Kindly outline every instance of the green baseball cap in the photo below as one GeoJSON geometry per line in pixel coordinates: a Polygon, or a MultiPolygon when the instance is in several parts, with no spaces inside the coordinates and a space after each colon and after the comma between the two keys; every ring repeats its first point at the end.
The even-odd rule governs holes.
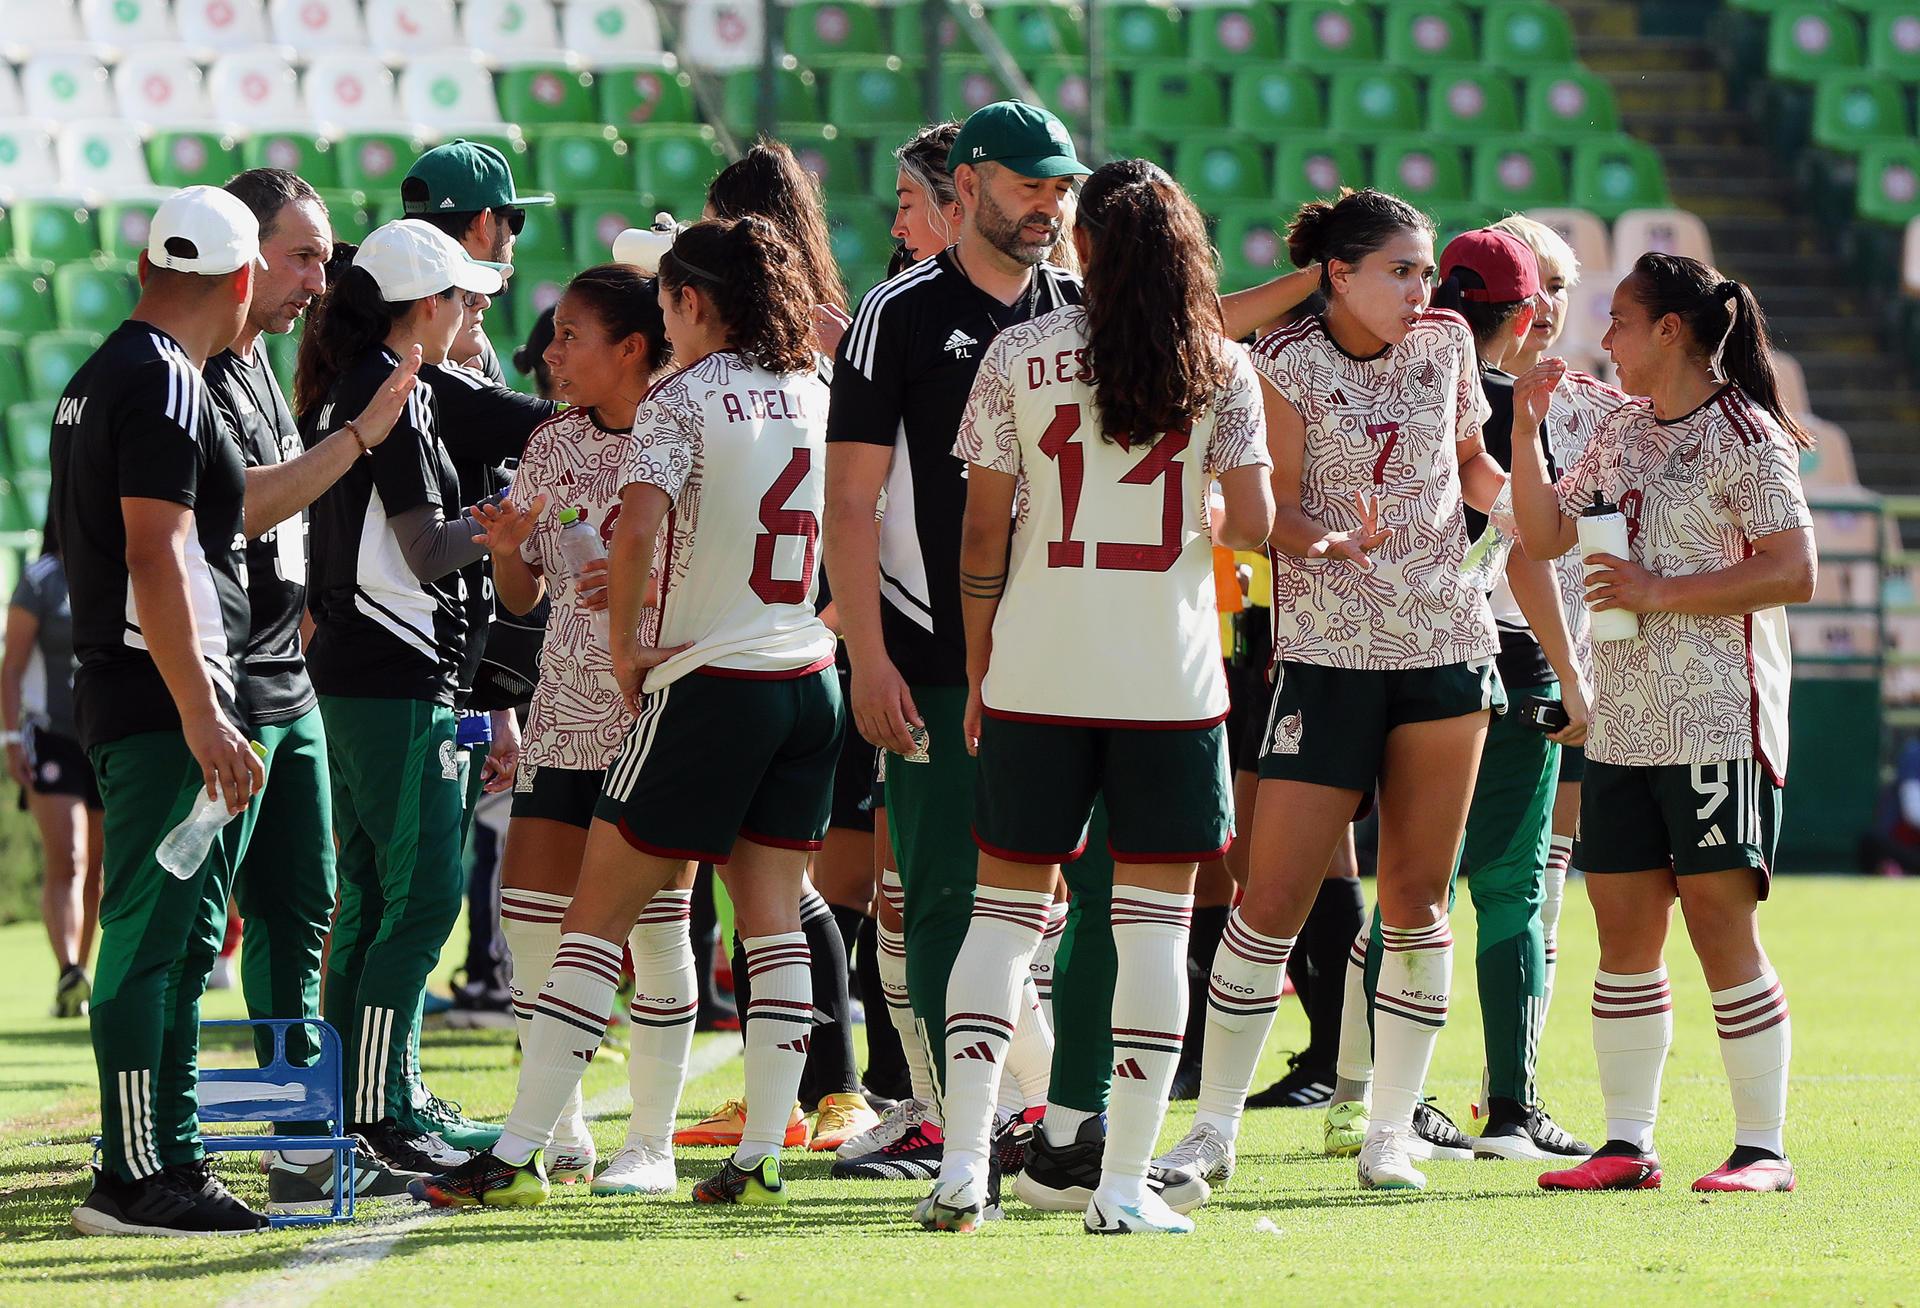
{"type": "Polygon", "coordinates": [[[1028,178],[1051,178],[1089,174],[1092,170],[1078,160],[1073,140],[1063,122],[1046,109],[1010,99],[985,105],[967,117],[946,159],[950,171],[963,164],[996,162],[1028,178]]]}
{"type": "Polygon", "coordinates": [[[458,139],[443,143],[426,152],[412,166],[402,184],[403,212],[409,216],[421,216],[436,212],[473,213],[491,209],[554,204],[553,196],[518,196],[508,162],[502,153],[490,145],[458,139]]]}

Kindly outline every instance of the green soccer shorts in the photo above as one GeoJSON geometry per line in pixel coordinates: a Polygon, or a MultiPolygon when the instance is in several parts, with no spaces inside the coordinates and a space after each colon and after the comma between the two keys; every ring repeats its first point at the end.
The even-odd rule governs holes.
{"type": "Polygon", "coordinates": [[[1372,795],[1381,771],[1388,735],[1398,726],[1505,709],[1506,698],[1492,658],[1426,668],[1389,670],[1352,670],[1282,660],[1278,667],[1265,738],[1257,761],[1260,778],[1289,780],[1353,790],[1372,795]]]}

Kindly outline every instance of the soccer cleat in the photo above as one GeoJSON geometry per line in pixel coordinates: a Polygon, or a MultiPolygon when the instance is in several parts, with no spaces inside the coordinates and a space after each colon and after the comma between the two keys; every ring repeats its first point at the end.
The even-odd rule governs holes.
{"type": "Polygon", "coordinates": [[[873,1129],[881,1120],[860,1093],[850,1092],[825,1095],[819,1102],[808,1147],[813,1152],[837,1150],[848,1141],[873,1129]]]}
{"type": "Polygon", "coordinates": [[[1791,1162],[1751,1146],[1736,1149],[1725,1164],[1695,1181],[1691,1189],[1696,1192],[1789,1192],[1795,1190],[1796,1178],[1791,1162]]]}
{"type": "Polygon", "coordinates": [[[1299,1054],[1289,1060],[1289,1071],[1278,1081],[1247,1099],[1246,1106],[1250,1108],[1318,1108],[1330,1103],[1336,1076],[1331,1068],[1314,1068],[1302,1066],[1299,1054]]]}
{"type": "Polygon", "coordinates": [[[1470,1161],[1474,1156],[1473,1143],[1444,1112],[1435,1107],[1429,1101],[1415,1105],[1412,1117],[1412,1135],[1405,1143],[1410,1157],[1424,1161],[1470,1161]]]}
{"type": "Polygon", "coordinates": [[[390,1116],[375,1123],[354,1125],[350,1130],[376,1157],[393,1170],[428,1175],[448,1171],[473,1157],[473,1151],[456,1148],[438,1137],[400,1124],[390,1116]]]}
{"type": "Polygon", "coordinates": [[[1522,1108],[1514,1101],[1503,1098],[1490,1101],[1486,1123],[1481,1135],[1470,1142],[1475,1158],[1499,1158],[1519,1160],[1554,1161],[1583,1158],[1593,1151],[1555,1123],[1542,1107],[1522,1108]]]}
{"type": "Polygon", "coordinates": [[[1223,1186],[1231,1179],[1236,1165],[1234,1142],[1211,1124],[1202,1123],[1196,1125],[1177,1145],[1153,1161],[1153,1172],[1170,1174],[1179,1173],[1196,1176],[1213,1186],[1223,1186]]]}
{"type": "Polygon", "coordinates": [[[873,1126],[841,1143],[836,1150],[836,1157],[843,1159],[860,1158],[878,1151],[894,1143],[924,1122],[931,1105],[925,1100],[909,1098],[897,1102],[878,1117],[873,1126]]]}
{"type": "Polygon", "coordinates": [[[835,1179],[932,1180],[938,1173],[944,1152],[944,1140],[940,1125],[923,1121],[893,1143],[863,1157],[836,1160],[829,1174],[835,1179]]]}
{"type": "Polygon", "coordinates": [[[1000,1175],[1004,1177],[1016,1177],[1023,1171],[1033,1139],[1038,1131],[1045,1112],[1045,1105],[1039,1105],[1010,1115],[993,1129],[990,1147],[990,1154],[1000,1175]]]}
{"type": "Polygon", "coordinates": [[[415,1198],[439,1208],[482,1207],[532,1207],[545,1203],[550,1195],[550,1186],[544,1171],[540,1152],[536,1151],[526,1163],[516,1165],[501,1159],[490,1150],[484,1150],[458,1167],[439,1175],[425,1177],[411,1183],[407,1191],[415,1198]]]}
{"type": "Polygon", "coordinates": [[[778,1154],[769,1154],[750,1170],[739,1167],[731,1157],[725,1160],[719,1172],[695,1185],[692,1196],[695,1202],[711,1204],[734,1204],[748,1206],[784,1206],[789,1199],[780,1173],[778,1154]]]}
{"type": "Polygon", "coordinates": [[[168,1168],[139,1180],[121,1181],[104,1168],[95,1167],[92,1187],[85,1201],[71,1212],[71,1221],[76,1230],[89,1235],[137,1235],[167,1237],[216,1236],[253,1234],[269,1229],[266,1217],[240,1204],[209,1174],[207,1180],[218,1192],[210,1196],[194,1169],[168,1168]]]}
{"type": "Polygon", "coordinates": [[[914,1220],[925,1230],[972,1234],[987,1220],[988,1198],[981,1193],[983,1187],[969,1175],[956,1181],[939,1180],[929,1195],[917,1204],[914,1211],[914,1220]]]}
{"type": "Polygon", "coordinates": [[[570,1184],[593,1180],[597,1156],[590,1140],[583,1146],[571,1143],[564,1146],[557,1141],[551,1146],[552,1166],[546,1170],[550,1185],[570,1184]]]}
{"type": "Polygon", "coordinates": [[[477,1122],[465,1116],[459,1104],[427,1092],[411,1106],[410,1120],[402,1118],[403,1124],[439,1138],[455,1148],[472,1152],[490,1149],[497,1144],[503,1129],[500,1125],[477,1122]]]}
{"type": "Polygon", "coordinates": [[[1358,1181],[1364,1188],[1394,1190],[1423,1190],[1426,1184],[1426,1177],[1414,1167],[1409,1148],[1411,1141],[1410,1134],[1396,1127],[1380,1127],[1372,1132],[1361,1149],[1357,1166],[1358,1181]]]}
{"type": "Polygon", "coordinates": [[[84,968],[76,965],[63,970],[57,983],[55,999],[50,1015],[59,1019],[70,1019],[88,1016],[92,990],[90,978],[84,968]]]}
{"type": "Polygon", "coordinates": [[[1660,1188],[1662,1173],[1658,1159],[1650,1153],[1644,1153],[1625,1141],[1609,1140],[1587,1160],[1571,1168],[1544,1173],[1537,1179],[1540,1189],[1555,1191],[1643,1190],[1660,1188]]]}
{"type": "Polygon", "coordinates": [[[649,1195],[672,1194],[678,1186],[672,1149],[665,1138],[643,1139],[626,1144],[615,1154],[606,1167],[591,1183],[591,1194],[598,1195],[642,1194],[649,1195]]]}
{"type": "MultiPolygon", "coordinates": [[[[329,1212],[335,1204],[335,1159],[331,1156],[311,1164],[300,1164],[287,1161],[284,1153],[275,1153],[268,1169],[268,1211],[275,1214],[329,1212]]],[[[378,1159],[364,1144],[354,1150],[352,1188],[355,1201],[407,1197],[410,1182],[426,1179],[426,1174],[392,1169],[378,1159]]]]}
{"type": "MultiPolygon", "coordinates": [[[[673,1144],[682,1147],[721,1147],[736,1148],[740,1145],[746,1119],[746,1105],[744,1099],[730,1099],[699,1122],[674,1132],[673,1144]]],[[[792,1110],[783,1146],[790,1148],[805,1148],[809,1141],[808,1124],[797,1103],[792,1110]]]]}
{"type": "Polygon", "coordinates": [[[1355,1100],[1329,1105],[1323,1125],[1323,1153],[1330,1157],[1350,1157],[1358,1154],[1365,1142],[1369,1126],[1368,1108],[1364,1101],[1355,1100]]]}
{"type": "Polygon", "coordinates": [[[1138,1205],[1125,1204],[1109,1192],[1099,1190],[1090,1199],[1083,1218],[1084,1229],[1089,1233],[1103,1235],[1140,1234],[1184,1235],[1193,1233],[1194,1224],[1190,1218],[1175,1211],[1149,1186],[1138,1205]]]}

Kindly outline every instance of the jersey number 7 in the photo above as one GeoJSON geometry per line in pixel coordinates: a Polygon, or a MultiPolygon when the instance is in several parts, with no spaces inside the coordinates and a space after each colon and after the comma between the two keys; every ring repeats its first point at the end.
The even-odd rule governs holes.
{"type": "MultiPolygon", "coordinates": [[[[1123,485],[1163,484],[1161,540],[1153,545],[1104,542],[1096,544],[1095,567],[1101,570],[1164,572],[1171,568],[1181,553],[1184,522],[1183,503],[1184,466],[1178,459],[1192,439],[1189,430],[1164,432],[1135,467],[1118,480],[1123,485]]],[[[1061,539],[1047,543],[1049,568],[1080,568],[1085,564],[1085,544],[1072,538],[1085,478],[1085,450],[1075,439],[1083,419],[1080,405],[1060,404],[1040,440],[1040,450],[1057,465],[1061,495],[1061,539]]]]}
{"type": "Polygon", "coordinates": [[[786,508],[787,502],[810,474],[811,450],[804,446],[793,449],[786,467],[759,501],[759,522],[767,529],[755,538],[753,569],[750,575],[750,588],[766,604],[804,604],[812,583],[820,527],[816,515],[808,509],[786,508]],[[799,537],[805,545],[798,577],[791,579],[775,578],[773,569],[778,542],[783,537],[799,537]]]}

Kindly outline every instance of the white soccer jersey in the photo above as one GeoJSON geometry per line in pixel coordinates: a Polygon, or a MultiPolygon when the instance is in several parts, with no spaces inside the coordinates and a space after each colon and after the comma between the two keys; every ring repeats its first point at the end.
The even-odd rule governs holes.
{"type": "Polygon", "coordinates": [[[738,353],[722,350],[656,384],[636,415],[633,446],[622,485],[640,482],[659,487],[673,500],[655,551],[661,603],[642,626],[648,644],[692,646],[648,672],[644,689],[651,693],[696,670],[750,677],[790,679],[831,665],[837,640],[813,611],[824,481],[824,441],[829,391],[813,371],[781,376],[751,364],[738,353]]]}
{"type": "Polygon", "coordinates": [[[1379,525],[1394,532],[1366,572],[1345,561],[1272,555],[1274,658],[1347,669],[1394,670],[1433,667],[1493,657],[1498,643],[1487,599],[1462,573],[1466,544],[1456,442],[1476,437],[1491,411],[1480,384],[1472,335],[1460,316],[1436,309],[1422,316],[1401,343],[1369,359],[1354,358],[1337,347],[1319,317],[1309,317],[1265,336],[1253,346],[1253,365],[1302,416],[1307,432],[1300,501],[1305,514],[1333,530],[1359,529],[1356,493],[1379,497],[1379,525]]]}
{"type": "MultiPolygon", "coordinates": [[[[1586,372],[1570,369],[1552,397],[1546,419],[1547,439],[1554,466],[1563,473],[1577,464],[1603,422],[1630,397],[1586,372]]],[[[1590,615],[1585,603],[1584,569],[1576,549],[1555,560],[1555,571],[1576,666],[1590,679],[1593,673],[1590,615]]]]}
{"type": "Polygon", "coordinates": [[[1100,725],[1210,726],[1227,713],[1207,511],[1208,488],[1213,477],[1246,465],[1270,466],[1258,379],[1243,350],[1229,344],[1233,375],[1191,431],[1165,433],[1145,448],[1129,448],[1103,437],[1088,363],[1086,311],[1075,305],[1007,329],[995,338],[980,364],[953,452],[971,464],[1019,477],[1008,581],[994,621],[992,658],[982,691],[986,712],[1000,717],[1100,725]]]}
{"type": "Polygon", "coordinates": [[[545,494],[549,504],[522,549],[522,556],[545,576],[550,603],[539,679],[531,702],[521,768],[540,767],[602,771],[618,752],[630,720],[613,677],[608,649],[596,636],[592,613],[580,606],[571,570],[560,549],[559,511],[570,506],[585,509],[585,519],[608,541],[621,508],[620,496],[634,442],[632,432],[602,427],[591,409],[568,409],[540,426],[530,437],[513,483],[512,499],[522,506],[545,494]]]}
{"type": "MultiPolygon", "coordinates": [[[[1629,399],[1602,425],[1578,463],[1564,475],[1557,490],[1564,511],[1575,516],[1591,503],[1596,488],[1618,505],[1627,519],[1632,560],[1659,576],[1687,576],[1726,568],[1751,555],[1752,540],[1811,525],[1794,443],[1772,418],[1734,386],[1726,386],[1691,414],[1662,424],[1646,399],[1629,399]]],[[[1759,757],[1776,783],[1784,782],[1787,757],[1787,712],[1791,665],[1783,607],[1743,616],[1641,613],[1638,638],[1593,645],[1596,698],[1586,753],[1594,760],[1617,765],[1673,765],[1759,757]]]]}

